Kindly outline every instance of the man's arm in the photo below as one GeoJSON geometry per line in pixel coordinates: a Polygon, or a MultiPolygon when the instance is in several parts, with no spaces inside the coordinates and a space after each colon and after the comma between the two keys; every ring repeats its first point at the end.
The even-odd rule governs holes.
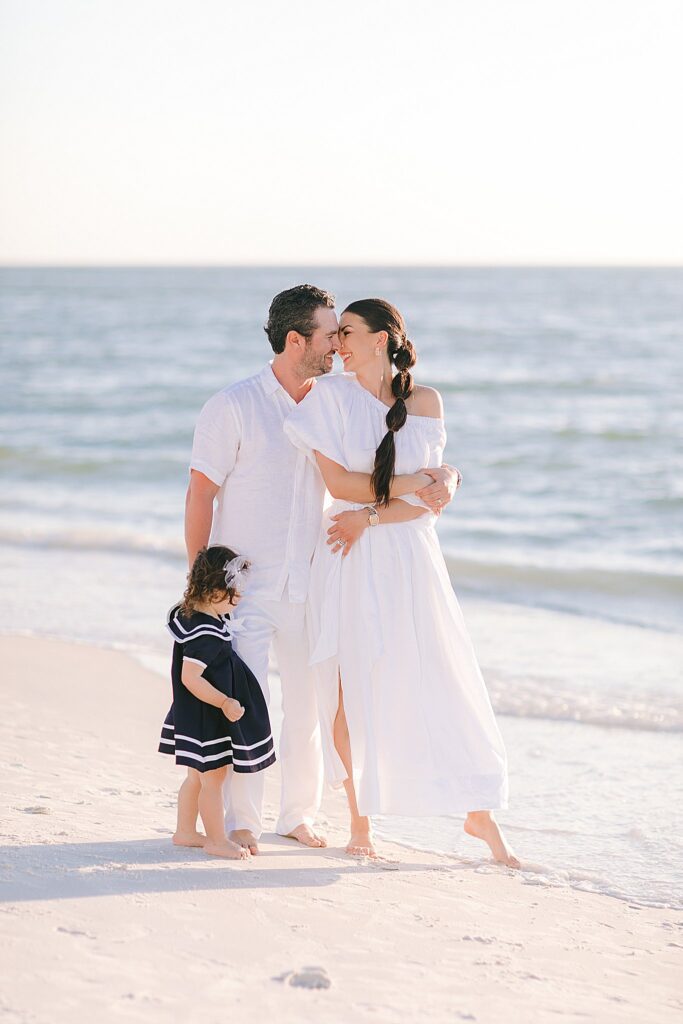
{"type": "Polygon", "coordinates": [[[239,407],[229,393],[222,391],[211,397],[205,404],[200,413],[195,427],[190,465],[191,475],[186,497],[185,514],[185,540],[190,569],[199,550],[209,544],[213,515],[213,502],[221,486],[232,471],[236,462],[242,434],[242,425],[239,407]]]}
{"type": "Polygon", "coordinates": [[[212,524],[214,499],[220,488],[202,473],[192,469],[186,496],[185,511],[185,540],[189,567],[191,568],[199,550],[208,545],[212,524]]]}

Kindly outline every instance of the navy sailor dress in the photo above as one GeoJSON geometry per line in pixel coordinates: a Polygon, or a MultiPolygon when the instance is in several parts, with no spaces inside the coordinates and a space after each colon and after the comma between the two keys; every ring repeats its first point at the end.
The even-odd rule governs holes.
{"type": "Polygon", "coordinates": [[[219,618],[199,612],[184,616],[179,605],[175,605],[169,613],[166,625],[174,639],[172,670],[173,702],[162,728],[159,752],[175,756],[176,764],[192,767],[201,773],[232,764],[234,772],[247,773],[262,771],[276,761],[274,745],[266,702],[258,680],[232,648],[231,638],[236,626],[227,615],[219,618]],[[183,660],[189,660],[203,667],[202,676],[228,697],[236,699],[246,710],[239,722],[230,722],[221,710],[196,698],[181,681],[183,660]]]}

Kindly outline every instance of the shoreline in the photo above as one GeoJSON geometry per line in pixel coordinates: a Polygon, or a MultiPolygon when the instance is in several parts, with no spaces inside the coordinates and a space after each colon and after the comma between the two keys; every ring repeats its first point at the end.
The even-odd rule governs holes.
{"type": "MultiPolygon", "coordinates": [[[[559,1014],[565,1019],[676,1021],[683,1004],[678,978],[683,946],[683,914],[679,911],[637,907],[609,897],[570,889],[547,888],[489,862],[464,863],[451,857],[382,842],[382,862],[359,862],[344,855],[345,809],[342,795],[327,792],[321,818],[330,841],[329,849],[310,851],[266,831],[260,857],[238,865],[172,846],[169,839],[174,823],[175,793],[183,774],[154,750],[169,691],[167,682],[122,652],[44,639],[1,636],[0,649],[6,677],[2,748],[10,811],[2,839],[2,952],[9,980],[2,1002],[11,1019],[60,1024],[80,1013],[157,1023],[182,1014],[224,1015],[227,1002],[248,1013],[265,1012],[286,1024],[311,1013],[323,1022],[345,1019],[403,1021],[417,1014],[428,1020],[544,1020],[559,1014]],[[326,973],[305,972],[312,965],[326,973]]],[[[278,787],[277,772],[268,771],[265,828],[273,828],[278,787]]]]}

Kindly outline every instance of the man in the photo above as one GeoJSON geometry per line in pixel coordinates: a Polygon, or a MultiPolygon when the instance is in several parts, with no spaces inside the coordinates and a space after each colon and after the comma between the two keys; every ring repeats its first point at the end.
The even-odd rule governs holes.
{"type": "MultiPolygon", "coordinates": [[[[265,330],[275,356],[258,374],[223,389],[206,403],[200,414],[195,431],[186,504],[185,537],[190,566],[200,548],[210,543],[227,544],[252,562],[239,611],[244,630],[234,636],[234,649],[256,675],[268,701],[268,655],[273,644],[282,683],[283,721],[279,752],[282,780],[281,806],[276,831],[309,847],[324,847],[327,841],[313,830],[322,792],[322,762],[314,685],[309,667],[305,609],[311,558],[319,534],[325,487],[317,468],[287,438],[281,426],[292,409],[306,396],[317,377],[330,372],[339,345],[333,295],[311,285],[300,285],[276,295],[271,304],[265,330]]],[[[239,774],[230,772],[225,785],[226,827],[231,839],[257,854],[265,773],[239,774]]],[[[459,477],[456,469],[430,470],[436,482],[421,494],[438,509],[452,498],[459,477]]]]}

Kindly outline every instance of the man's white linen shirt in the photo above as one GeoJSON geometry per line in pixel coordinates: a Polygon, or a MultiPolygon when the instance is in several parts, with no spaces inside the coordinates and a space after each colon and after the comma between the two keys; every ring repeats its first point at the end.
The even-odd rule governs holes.
{"type": "Polygon", "coordinates": [[[307,595],[311,560],[320,529],[325,488],[321,475],[305,454],[290,442],[283,430],[283,423],[296,404],[277,379],[269,362],[258,374],[227,387],[209,399],[200,413],[195,430],[190,467],[202,473],[219,487],[209,543],[228,546],[251,561],[252,565],[246,577],[244,592],[265,599],[304,602],[307,595]]]}

